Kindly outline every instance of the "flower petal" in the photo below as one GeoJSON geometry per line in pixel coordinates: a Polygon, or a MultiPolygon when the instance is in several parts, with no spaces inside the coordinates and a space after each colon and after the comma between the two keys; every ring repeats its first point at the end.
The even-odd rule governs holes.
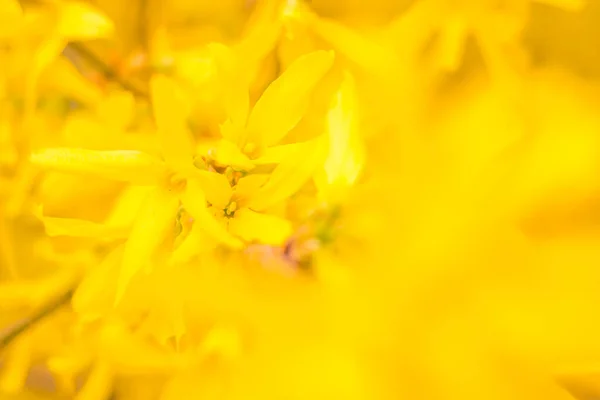
{"type": "Polygon", "coordinates": [[[574,12],[578,12],[584,9],[587,3],[586,0],[537,0],[537,3],[539,3],[564,9],[564,10],[574,12]]]}
{"type": "Polygon", "coordinates": [[[394,77],[393,75],[402,64],[394,52],[387,48],[344,25],[336,21],[307,14],[311,23],[311,26],[317,35],[327,42],[343,55],[366,71],[380,77],[384,77],[389,79],[394,77]]]}
{"type": "Polygon", "coordinates": [[[282,201],[297,192],[314,174],[325,159],[325,155],[324,142],[323,138],[318,138],[298,146],[298,151],[280,164],[274,169],[268,182],[258,190],[249,202],[247,206],[252,209],[258,211],[264,210],[282,201]]]}
{"type": "Polygon", "coordinates": [[[281,17],[280,2],[258,1],[256,4],[253,12],[250,16],[244,29],[243,36],[234,49],[242,60],[248,60],[248,70],[256,68],[259,64],[276,46],[282,30],[283,22],[281,17]]]}
{"type": "Polygon", "coordinates": [[[91,322],[100,318],[110,311],[114,303],[116,292],[116,286],[119,276],[119,272],[124,250],[124,244],[116,248],[107,255],[101,263],[94,267],[87,273],[75,292],[72,299],[72,305],[73,309],[79,316],[83,322],[91,322]]]}
{"type": "Polygon", "coordinates": [[[32,344],[33,338],[29,335],[24,335],[23,337],[19,337],[15,342],[8,350],[4,356],[3,364],[3,368],[0,374],[0,391],[2,391],[4,398],[13,397],[11,394],[18,398],[25,388],[27,378],[32,364],[33,348],[32,344]]]}
{"type": "MultiPolygon", "coordinates": [[[[53,62],[57,59],[67,44],[66,39],[52,35],[40,44],[31,62],[32,69],[31,74],[28,78],[27,86],[30,91],[35,89],[41,73],[53,62]]],[[[26,94],[32,96],[31,92],[26,94]]]]}
{"type": "Polygon", "coordinates": [[[104,151],[97,151],[85,149],[69,148],[48,148],[32,154],[31,159],[33,163],[52,170],[68,173],[88,174],[119,181],[127,181],[141,184],[150,183],[155,183],[164,171],[164,165],[158,160],[142,152],[130,150],[104,151]]]}
{"type": "Polygon", "coordinates": [[[3,0],[0,6],[0,39],[10,37],[16,34],[18,30],[19,24],[22,23],[23,16],[23,12],[18,0],[3,0]]]}
{"type": "Polygon", "coordinates": [[[469,32],[469,27],[464,19],[458,16],[448,17],[448,18],[441,30],[438,46],[438,64],[444,72],[455,72],[462,64],[469,32]]]}
{"type": "Polygon", "coordinates": [[[151,132],[144,129],[139,132],[131,133],[127,132],[122,129],[112,128],[107,129],[107,125],[94,116],[78,113],[70,116],[63,127],[61,134],[64,138],[65,147],[104,151],[114,151],[126,149],[128,151],[133,150],[141,152],[156,159],[157,163],[163,165],[163,170],[166,169],[164,163],[160,158],[160,152],[156,135],[151,132]]]}
{"type": "Polygon", "coordinates": [[[336,102],[330,110],[327,117],[328,123],[328,134],[329,144],[328,155],[324,167],[324,181],[320,188],[327,197],[333,196],[333,191],[347,187],[354,183],[363,166],[365,154],[362,141],[357,129],[357,118],[358,114],[354,81],[350,74],[346,73],[341,86],[336,95],[336,102]]]}
{"type": "Polygon", "coordinates": [[[101,38],[107,37],[113,33],[114,29],[113,23],[103,14],[92,6],[86,3],[78,1],[68,1],[61,4],[59,27],[59,31],[61,36],[71,41],[101,38]]]}
{"type": "Polygon", "coordinates": [[[130,374],[134,373],[141,374],[172,373],[174,369],[183,368],[187,359],[183,354],[169,352],[142,339],[138,335],[134,335],[127,327],[115,324],[105,324],[101,331],[99,344],[100,348],[100,352],[112,365],[115,370],[120,373],[130,374]]]}
{"type": "MultiPolygon", "coordinates": [[[[248,83],[240,73],[239,68],[240,63],[233,51],[228,47],[219,43],[210,43],[208,48],[219,68],[221,82],[223,85],[223,104],[228,117],[234,127],[243,128],[246,124],[250,107],[249,100],[249,87],[248,83]]],[[[227,139],[237,142],[236,138],[223,136],[227,139]]],[[[239,130],[235,130],[236,131],[231,133],[239,132],[239,130]]]]}
{"type": "Polygon", "coordinates": [[[151,80],[150,85],[153,108],[159,143],[161,149],[164,157],[167,162],[179,169],[184,169],[188,167],[192,164],[194,151],[194,146],[191,134],[187,126],[187,122],[190,106],[184,94],[173,80],[163,75],[154,75],[151,80]]]}
{"type": "Polygon", "coordinates": [[[86,379],[85,383],[78,392],[76,398],[79,400],[93,400],[106,398],[110,397],[114,382],[115,374],[111,365],[105,361],[97,361],[92,367],[86,379]]]}
{"type": "Polygon", "coordinates": [[[139,210],[147,197],[152,191],[154,187],[146,186],[128,186],[122,191],[108,216],[105,221],[107,225],[114,226],[132,226],[136,216],[137,211],[139,210]]]}
{"type": "Polygon", "coordinates": [[[246,143],[252,143],[259,147],[268,147],[277,143],[299,122],[307,108],[310,96],[316,86],[332,66],[334,58],[333,52],[317,51],[299,57],[283,74],[269,85],[254,107],[248,121],[246,143]]]}
{"type": "Polygon", "coordinates": [[[251,161],[256,165],[261,165],[278,164],[294,154],[296,152],[299,145],[301,146],[301,144],[293,143],[294,144],[289,144],[274,146],[268,148],[261,152],[260,157],[251,161]]]}
{"type": "Polygon", "coordinates": [[[265,244],[278,245],[282,245],[292,233],[292,225],[288,220],[271,215],[263,214],[245,208],[237,211],[229,223],[230,231],[234,234],[249,242],[256,241],[265,244]]]}
{"type": "MultiPolygon", "coordinates": [[[[43,71],[39,84],[41,89],[53,89],[58,91],[66,96],[70,97],[87,105],[93,105],[101,101],[103,95],[102,90],[88,79],[84,78],[73,63],[66,56],[61,56],[55,62],[51,63],[45,71],[43,71]]],[[[63,52],[67,54],[67,49],[63,52]]]]}
{"type": "Polygon", "coordinates": [[[223,123],[219,125],[219,130],[222,138],[226,140],[236,144],[238,146],[243,143],[245,132],[245,125],[242,126],[235,124],[231,118],[227,118],[223,123]]]}
{"type": "Polygon", "coordinates": [[[215,172],[196,170],[190,178],[198,182],[202,188],[206,198],[211,204],[219,208],[225,208],[231,199],[232,193],[232,189],[226,176],[215,172]]]}
{"type": "Polygon", "coordinates": [[[62,236],[67,236],[85,238],[94,238],[109,241],[126,238],[129,232],[130,228],[125,226],[111,226],[84,220],[67,218],[61,218],[41,216],[41,220],[45,227],[47,235],[51,237],[62,236]]]}
{"type": "Polygon", "coordinates": [[[188,234],[178,247],[173,252],[170,261],[173,264],[185,264],[191,261],[195,257],[207,251],[212,251],[216,244],[214,238],[208,235],[206,231],[200,224],[194,223],[191,228],[190,232],[188,234]]]}
{"type": "Polygon", "coordinates": [[[184,207],[195,220],[195,224],[199,224],[204,230],[221,243],[223,243],[233,248],[239,248],[243,247],[243,243],[231,235],[227,230],[225,226],[219,223],[209,211],[206,204],[206,197],[202,188],[197,181],[189,180],[184,193],[180,195],[181,201],[184,207]]]}
{"type": "Polygon", "coordinates": [[[167,238],[170,233],[174,233],[175,218],[179,207],[179,200],[171,193],[161,189],[157,189],[149,195],[137,214],[131,233],[125,247],[120,274],[117,284],[116,304],[120,301],[132,278],[150,263],[158,248],[167,238]]]}
{"type": "Polygon", "coordinates": [[[232,142],[228,140],[220,140],[217,144],[217,146],[209,151],[209,155],[221,166],[230,166],[233,168],[238,170],[249,171],[254,168],[254,163],[232,142]]]}
{"type": "Polygon", "coordinates": [[[240,206],[244,207],[246,203],[269,179],[269,175],[265,174],[255,174],[243,177],[239,179],[236,185],[233,189],[233,193],[232,197],[236,203],[240,206]]]}

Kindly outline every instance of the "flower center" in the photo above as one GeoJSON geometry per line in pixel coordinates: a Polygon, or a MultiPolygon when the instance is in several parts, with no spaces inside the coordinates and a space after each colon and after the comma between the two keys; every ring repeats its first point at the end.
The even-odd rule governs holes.
{"type": "Polygon", "coordinates": [[[234,216],[235,212],[237,209],[237,204],[235,201],[231,201],[224,210],[224,213],[226,217],[230,218],[234,216]]]}

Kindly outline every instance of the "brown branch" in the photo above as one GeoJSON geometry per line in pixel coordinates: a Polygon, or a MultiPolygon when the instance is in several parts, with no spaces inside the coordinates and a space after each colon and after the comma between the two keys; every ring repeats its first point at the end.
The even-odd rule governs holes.
{"type": "Polygon", "coordinates": [[[65,305],[71,301],[75,288],[71,288],[56,298],[55,298],[36,312],[31,316],[21,321],[17,324],[10,328],[6,334],[0,338],[0,352],[12,343],[16,339],[24,333],[28,331],[41,321],[53,314],[65,305]]]}
{"type": "Polygon", "coordinates": [[[148,26],[147,22],[148,12],[148,0],[140,0],[138,8],[138,21],[139,39],[141,44],[144,51],[148,52],[149,38],[148,26]]]}
{"type": "Polygon", "coordinates": [[[146,92],[136,87],[122,77],[113,69],[82,44],[76,42],[72,42],[67,46],[73,50],[91,65],[95,69],[104,75],[105,78],[116,83],[124,89],[129,91],[137,97],[146,99],[149,97],[146,92]]]}

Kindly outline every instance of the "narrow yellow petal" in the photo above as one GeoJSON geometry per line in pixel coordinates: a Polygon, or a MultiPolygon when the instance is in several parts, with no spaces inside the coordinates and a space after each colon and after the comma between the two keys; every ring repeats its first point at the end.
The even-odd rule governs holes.
{"type": "Polygon", "coordinates": [[[268,182],[258,190],[249,202],[247,206],[252,209],[258,211],[264,210],[284,200],[295,193],[307,182],[311,179],[319,167],[325,161],[325,148],[323,138],[320,137],[311,141],[304,143],[298,147],[294,155],[290,157],[277,166],[272,173],[268,182]]]}
{"type": "Polygon", "coordinates": [[[210,212],[207,207],[205,194],[200,184],[190,179],[184,192],[181,196],[181,200],[184,207],[195,220],[195,224],[199,224],[203,229],[220,243],[223,243],[233,248],[239,248],[243,247],[243,243],[234,237],[229,233],[224,225],[220,224],[210,212]]]}
{"type": "Polygon", "coordinates": [[[51,36],[41,44],[36,51],[32,61],[32,69],[28,84],[28,90],[35,90],[40,74],[59,56],[67,44],[67,41],[61,37],[51,36]]]}
{"type": "Polygon", "coordinates": [[[231,199],[232,189],[226,176],[215,172],[196,170],[189,179],[197,181],[203,190],[207,201],[218,208],[225,208],[231,199]]]}
{"type": "Polygon", "coordinates": [[[10,37],[16,34],[18,30],[19,24],[22,22],[23,14],[22,10],[20,6],[19,1],[15,0],[3,0],[0,6],[0,39],[10,37]]]}
{"type": "Polygon", "coordinates": [[[0,375],[0,392],[3,393],[3,397],[11,398],[15,395],[22,391],[25,385],[29,370],[33,361],[32,344],[32,340],[31,335],[27,335],[18,339],[8,351],[4,361],[4,365],[0,375]]]}
{"type": "Polygon", "coordinates": [[[423,0],[425,1],[414,2],[409,9],[399,15],[392,20],[385,30],[384,38],[389,46],[400,52],[403,56],[414,57],[423,50],[433,34],[439,27],[441,22],[447,15],[445,7],[441,7],[437,1],[423,0]]]}
{"type": "Polygon", "coordinates": [[[396,54],[389,49],[336,21],[323,18],[313,17],[311,25],[315,32],[322,38],[330,44],[342,55],[346,57],[367,72],[390,79],[402,64],[396,54]]]}
{"type": "Polygon", "coordinates": [[[120,373],[127,374],[139,374],[168,373],[185,365],[186,359],[183,354],[168,352],[161,348],[150,343],[139,336],[135,335],[126,327],[115,324],[106,324],[102,330],[100,338],[100,352],[105,360],[109,361],[115,370],[120,373]]]}
{"type": "Polygon", "coordinates": [[[280,2],[272,1],[258,1],[256,5],[253,13],[250,17],[244,30],[242,38],[235,48],[236,52],[242,60],[248,60],[251,68],[257,63],[263,60],[276,46],[283,25],[283,21],[280,14],[280,2]]]}
{"type": "Polygon", "coordinates": [[[71,97],[87,105],[92,105],[101,101],[103,93],[99,87],[83,77],[72,62],[68,58],[63,56],[58,58],[57,60],[49,65],[40,78],[40,89],[52,89],[57,90],[66,96],[71,97]]]}
{"type": "Polygon", "coordinates": [[[66,349],[62,347],[57,353],[49,357],[45,363],[49,372],[54,377],[56,385],[56,389],[60,396],[64,396],[70,398],[74,398],[77,391],[77,378],[94,362],[93,348],[89,339],[85,340],[81,340],[78,336],[74,341],[70,342],[66,349]]]}
{"type": "Polygon", "coordinates": [[[126,238],[129,232],[130,228],[126,226],[111,226],[78,219],[64,218],[41,216],[41,220],[46,230],[46,234],[51,237],[64,236],[87,238],[92,238],[109,241],[126,238]]]}
{"type": "Polygon", "coordinates": [[[200,224],[196,223],[192,225],[191,230],[179,246],[174,251],[170,260],[171,263],[176,264],[184,264],[190,262],[195,257],[203,253],[207,250],[213,250],[216,244],[214,238],[208,235],[208,233],[204,230],[200,224]]]}
{"type": "Polygon", "coordinates": [[[159,144],[166,162],[179,169],[184,169],[192,164],[194,151],[194,145],[191,134],[187,125],[187,120],[190,109],[190,104],[183,92],[172,79],[162,75],[154,75],[151,80],[150,85],[152,102],[159,143],[159,144]]]}
{"type": "Polygon", "coordinates": [[[269,179],[269,174],[256,174],[246,176],[239,179],[236,185],[233,189],[233,193],[232,197],[236,203],[240,206],[245,206],[247,202],[269,179]]]}
{"type": "Polygon", "coordinates": [[[325,186],[320,186],[326,197],[331,197],[335,191],[352,185],[357,178],[363,166],[365,154],[360,135],[357,129],[358,117],[356,90],[352,75],[346,73],[341,86],[336,95],[335,103],[328,113],[327,119],[329,144],[328,155],[324,166],[325,186]]]}
{"type": "Polygon", "coordinates": [[[545,4],[551,6],[557,7],[572,12],[578,12],[583,10],[587,4],[587,0],[537,0],[538,3],[545,4]]]}
{"type": "MultiPolygon", "coordinates": [[[[0,308],[3,312],[16,309],[21,311],[26,308],[36,308],[44,304],[61,295],[71,287],[77,281],[81,278],[81,268],[66,267],[57,271],[54,275],[40,279],[34,280],[7,281],[0,284],[0,308]]],[[[78,254],[70,254],[71,259],[77,259],[82,262],[82,259],[78,254]]]]}
{"type": "Polygon", "coordinates": [[[468,32],[469,34],[468,27],[465,20],[459,16],[452,17],[449,17],[442,29],[438,44],[438,59],[437,61],[444,72],[454,72],[461,66],[465,49],[468,32]]]}
{"type": "Polygon", "coordinates": [[[150,39],[148,47],[149,47],[150,63],[158,68],[171,66],[174,64],[173,51],[166,27],[163,24],[154,29],[154,33],[150,39]]]}
{"type": "Polygon", "coordinates": [[[120,268],[124,251],[124,245],[120,245],[108,254],[102,262],[92,268],[87,273],[75,292],[71,302],[73,309],[84,323],[95,321],[111,311],[115,300],[117,283],[119,276],[120,268]]]}
{"type": "Polygon", "coordinates": [[[291,237],[292,231],[292,226],[290,222],[282,218],[271,215],[258,213],[247,208],[243,208],[235,212],[234,216],[229,223],[229,228],[231,232],[248,242],[257,241],[264,244],[279,245],[283,245],[287,238],[291,237]]]}
{"type": "Polygon", "coordinates": [[[157,179],[162,177],[164,170],[164,164],[157,159],[139,151],[126,150],[110,151],[97,151],[85,149],[69,148],[48,148],[32,154],[31,159],[33,163],[58,172],[92,175],[119,181],[127,181],[140,184],[155,183],[157,179]]]}
{"type": "Polygon", "coordinates": [[[319,82],[331,68],[334,58],[333,52],[317,51],[299,57],[281,76],[271,83],[256,104],[251,113],[248,121],[246,143],[251,143],[259,147],[268,147],[278,143],[291,129],[295,127],[303,116],[309,103],[311,94],[319,82]]]}
{"type": "Polygon", "coordinates": [[[284,12],[283,25],[283,31],[278,44],[277,52],[282,69],[287,69],[300,55],[309,53],[318,49],[318,44],[315,36],[306,20],[303,16],[310,12],[307,5],[302,2],[295,1],[286,4],[284,12]]]}
{"type": "Polygon", "coordinates": [[[232,142],[228,140],[220,140],[214,148],[209,151],[209,156],[221,166],[230,166],[236,170],[249,171],[254,168],[254,163],[232,142]]]}
{"type": "Polygon", "coordinates": [[[71,41],[104,38],[112,34],[114,30],[114,26],[110,20],[98,10],[86,3],[78,1],[69,1],[61,4],[59,27],[59,31],[61,36],[71,41]]]}
{"type": "Polygon", "coordinates": [[[20,18],[24,15],[22,9],[18,0],[3,0],[0,6],[0,15],[4,20],[4,18],[11,19],[16,18],[20,18]]]}
{"type": "Polygon", "coordinates": [[[117,128],[113,126],[112,128],[107,128],[106,123],[99,119],[91,115],[84,113],[75,113],[67,118],[66,122],[63,126],[61,134],[64,138],[66,147],[73,148],[82,148],[90,150],[111,151],[126,149],[140,151],[154,157],[159,164],[165,164],[160,159],[160,153],[158,149],[157,141],[155,135],[148,135],[146,131],[133,134],[129,134],[124,131],[123,127],[117,128]]]}
{"type": "Polygon", "coordinates": [[[105,222],[108,226],[121,227],[132,227],[137,212],[141,207],[144,201],[154,188],[150,186],[134,186],[130,185],[122,191],[105,222]]]}
{"type": "Polygon", "coordinates": [[[39,294],[36,292],[39,288],[39,284],[36,282],[5,281],[5,282],[0,283],[0,309],[4,314],[6,310],[15,309],[23,309],[37,306],[39,302],[39,294]]]}
{"type": "Polygon", "coordinates": [[[302,144],[295,144],[289,144],[274,146],[264,149],[260,155],[261,156],[251,161],[256,165],[261,165],[278,164],[285,160],[289,157],[293,155],[302,144]]]}
{"type": "MultiPolygon", "coordinates": [[[[212,56],[215,60],[219,69],[220,80],[223,86],[223,104],[228,117],[234,127],[243,128],[246,124],[250,107],[249,100],[249,85],[246,78],[240,72],[240,62],[232,50],[228,47],[219,43],[210,43],[208,48],[212,56]]],[[[227,139],[237,143],[234,137],[229,137],[223,136],[227,139]]],[[[237,130],[227,132],[233,133],[237,132],[237,130]]]]}
{"type": "Polygon", "coordinates": [[[116,304],[120,301],[131,280],[141,270],[146,268],[151,262],[159,247],[167,239],[169,235],[174,233],[175,219],[179,206],[179,200],[171,193],[162,189],[157,189],[149,195],[136,217],[131,233],[125,246],[120,274],[117,284],[116,304]]]}
{"type": "Polygon", "coordinates": [[[98,361],[93,366],[87,378],[85,383],[81,389],[76,395],[75,400],[99,400],[109,398],[113,388],[114,371],[108,362],[102,361],[98,361]]]}
{"type": "Polygon", "coordinates": [[[231,118],[227,118],[219,127],[219,130],[222,138],[235,144],[239,146],[243,143],[246,128],[245,125],[241,125],[235,124],[231,118]]]}

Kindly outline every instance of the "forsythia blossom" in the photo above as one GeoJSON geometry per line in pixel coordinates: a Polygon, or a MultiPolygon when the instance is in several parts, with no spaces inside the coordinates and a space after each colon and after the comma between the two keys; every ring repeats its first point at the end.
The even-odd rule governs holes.
{"type": "Polygon", "coordinates": [[[598,58],[600,3],[595,0],[317,0],[133,1],[97,0],[0,0],[0,399],[152,400],[207,399],[592,399],[600,396],[600,325],[593,314],[600,304],[600,62],[598,58]]]}

